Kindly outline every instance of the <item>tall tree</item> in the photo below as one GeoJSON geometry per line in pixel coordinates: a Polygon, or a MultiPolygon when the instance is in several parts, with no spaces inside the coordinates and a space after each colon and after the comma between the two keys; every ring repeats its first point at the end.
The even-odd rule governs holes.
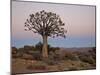
{"type": "Polygon", "coordinates": [[[65,34],[67,31],[63,28],[65,24],[64,24],[59,16],[60,15],[58,15],[55,13],[50,12],[46,12],[43,10],[39,12],[37,12],[34,14],[30,14],[28,19],[26,20],[25,25],[26,29],[24,30],[29,31],[34,31],[32,32],[37,33],[41,35],[43,39],[43,43],[42,54],[43,58],[48,58],[48,51],[47,44],[48,44],[47,41],[48,36],[49,37],[53,37],[53,38],[57,36],[61,36],[65,38],[66,37],[65,34]]]}

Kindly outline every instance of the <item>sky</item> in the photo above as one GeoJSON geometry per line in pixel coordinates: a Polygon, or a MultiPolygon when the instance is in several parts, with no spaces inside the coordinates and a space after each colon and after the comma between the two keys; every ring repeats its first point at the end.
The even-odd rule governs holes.
{"type": "Polygon", "coordinates": [[[27,18],[29,18],[29,15],[33,13],[33,14],[42,10],[44,10],[48,12],[52,12],[58,14],[61,18],[65,24],[65,27],[63,27],[67,30],[66,37],[66,38],[59,37],[53,38],[49,37],[48,39],[48,43],[52,46],[57,47],[63,47],[67,48],[78,47],[94,47],[95,45],[95,38],[96,40],[95,35],[95,6],[89,6],[79,5],[63,4],[46,3],[29,2],[22,2],[16,1],[12,1],[12,22],[11,29],[12,27],[11,34],[12,34],[11,37],[12,37],[11,41],[11,45],[14,46],[19,47],[17,48],[22,47],[25,45],[36,45],[40,40],[42,43],[42,37],[38,34],[36,34],[31,31],[25,31],[24,28],[25,30],[24,23],[25,23],[27,18]]]}

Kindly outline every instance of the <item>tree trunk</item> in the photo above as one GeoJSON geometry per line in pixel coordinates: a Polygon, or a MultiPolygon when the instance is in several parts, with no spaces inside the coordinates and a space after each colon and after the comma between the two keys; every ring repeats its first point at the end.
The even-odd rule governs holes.
{"type": "Polygon", "coordinates": [[[47,40],[47,36],[43,36],[43,44],[42,53],[43,59],[47,59],[48,57],[48,50],[47,45],[48,47],[47,40]]]}

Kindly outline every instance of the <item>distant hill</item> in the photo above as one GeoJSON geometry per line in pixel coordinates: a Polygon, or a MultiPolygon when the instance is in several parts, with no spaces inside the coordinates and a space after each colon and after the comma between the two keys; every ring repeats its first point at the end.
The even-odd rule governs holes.
{"type": "Polygon", "coordinates": [[[86,52],[84,51],[92,50],[93,47],[83,47],[81,48],[60,48],[60,50],[65,51],[63,50],[68,51],[75,51],[86,52]]]}

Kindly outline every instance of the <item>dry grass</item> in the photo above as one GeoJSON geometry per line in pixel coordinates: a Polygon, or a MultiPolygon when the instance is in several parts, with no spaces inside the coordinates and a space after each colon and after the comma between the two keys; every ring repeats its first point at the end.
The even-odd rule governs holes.
{"type": "Polygon", "coordinates": [[[70,52],[66,51],[65,53],[65,51],[60,54],[61,55],[56,58],[60,58],[59,57],[61,58],[57,60],[55,60],[53,55],[53,58],[51,54],[50,57],[47,61],[37,60],[35,59],[33,60],[21,58],[13,58],[12,61],[12,72],[15,73],[25,73],[44,72],[59,71],[67,71],[82,70],[95,69],[96,67],[96,59],[95,55],[96,55],[94,51],[91,52],[91,50],[88,54],[85,49],[85,52],[82,51],[82,53],[77,51],[73,52],[74,51],[68,51],[70,52]]]}

